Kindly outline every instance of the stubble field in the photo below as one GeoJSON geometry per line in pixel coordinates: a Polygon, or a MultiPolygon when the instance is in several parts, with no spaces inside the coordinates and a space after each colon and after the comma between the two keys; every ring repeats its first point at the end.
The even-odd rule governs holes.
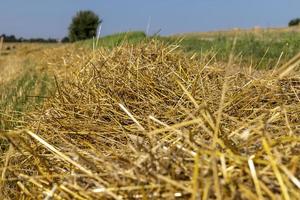
{"type": "Polygon", "coordinates": [[[127,33],[111,36],[98,40],[65,45],[21,45],[0,56],[1,77],[0,120],[1,133],[0,142],[0,188],[2,199],[297,199],[300,195],[300,79],[299,68],[300,60],[298,35],[293,31],[267,40],[250,34],[233,37],[224,35],[213,36],[213,40],[198,36],[170,37],[147,37],[142,33],[127,33]]]}

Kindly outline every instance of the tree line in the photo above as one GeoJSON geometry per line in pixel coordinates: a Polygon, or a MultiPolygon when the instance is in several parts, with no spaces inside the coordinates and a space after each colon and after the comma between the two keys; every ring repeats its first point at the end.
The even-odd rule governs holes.
{"type": "Polygon", "coordinates": [[[10,35],[2,34],[1,36],[0,34],[0,38],[2,37],[4,42],[9,42],[18,43],[22,42],[39,43],[55,43],[60,42],[56,39],[50,38],[46,39],[42,38],[25,38],[21,37],[19,38],[14,35],[10,35]]]}

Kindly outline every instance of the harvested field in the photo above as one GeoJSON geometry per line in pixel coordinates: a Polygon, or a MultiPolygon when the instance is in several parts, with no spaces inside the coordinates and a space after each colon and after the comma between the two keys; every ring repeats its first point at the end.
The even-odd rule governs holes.
{"type": "Polygon", "coordinates": [[[27,114],[26,118],[17,129],[4,132],[1,137],[1,183],[1,193],[4,199],[297,199],[300,195],[300,78],[298,67],[300,61],[298,56],[285,65],[273,70],[258,71],[250,69],[241,69],[233,64],[232,59],[227,63],[213,63],[211,57],[205,55],[188,57],[174,45],[166,46],[155,40],[148,44],[130,45],[122,45],[111,50],[101,49],[94,51],[69,47],[46,51],[39,65],[57,75],[56,84],[56,92],[53,97],[46,99],[44,105],[39,109],[27,114]]]}

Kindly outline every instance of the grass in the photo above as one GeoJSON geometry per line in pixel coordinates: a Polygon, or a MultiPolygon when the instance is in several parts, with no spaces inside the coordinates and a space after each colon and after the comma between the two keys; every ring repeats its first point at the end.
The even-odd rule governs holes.
{"type": "Polygon", "coordinates": [[[28,60],[23,63],[22,72],[17,76],[13,79],[0,86],[0,122],[0,130],[9,130],[20,124],[19,121],[22,116],[24,112],[28,112],[36,107],[42,103],[44,98],[48,96],[50,91],[51,85],[53,85],[51,80],[47,73],[43,72],[38,72],[35,68],[35,64],[28,60]]]}
{"type": "MultiPolygon", "coordinates": [[[[241,34],[237,34],[237,40],[234,53],[235,57],[235,62],[245,66],[251,66],[258,69],[269,69],[274,68],[280,60],[279,64],[285,63],[300,51],[300,33],[290,31],[292,32],[263,32],[259,34],[252,32],[241,34]]],[[[120,33],[104,37],[99,40],[98,45],[100,47],[106,47],[111,48],[126,43],[133,44],[137,44],[141,42],[148,42],[155,39],[165,42],[167,44],[171,44],[178,43],[185,52],[191,54],[195,53],[202,54],[212,54],[213,57],[215,53],[216,60],[226,62],[228,59],[231,52],[234,37],[234,33],[228,34],[222,33],[203,36],[195,34],[195,35],[161,37],[163,36],[151,36],[147,37],[144,32],[129,32],[127,33],[120,33]]],[[[80,45],[84,44],[90,47],[93,47],[93,40],[87,40],[89,41],[79,42],[80,45]]]]}
{"type": "MultiPolygon", "coordinates": [[[[294,56],[300,51],[300,34],[295,32],[288,33],[274,33],[270,35],[266,34],[258,36],[254,33],[250,33],[242,35],[237,36],[237,40],[234,53],[236,61],[246,66],[253,65],[253,67],[267,69],[273,68],[276,64],[279,58],[281,58],[281,63],[286,62],[294,56]]],[[[216,53],[216,59],[220,61],[227,61],[232,48],[233,41],[234,37],[221,34],[217,36],[209,39],[196,36],[188,36],[184,37],[181,43],[182,48],[187,52],[194,53],[209,53],[211,52],[216,53]]],[[[168,40],[174,41],[176,39],[172,38],[168,40]]]]}
{"type": "MultiPolygon", "coordinates": [[[[37,109],[44,101],[44,97],[48,96],[52,87],[52,81],[48,74],[37,70],[35,63],[29,60],[21,61],[21,66],[18,66],[18,62],[14,63],[16,65],[11,65],[5,68],[9,68],[3,72],[0,76],[7,76],[0,85],[0,134],[3,134],[8,131],[21,127],[24,123],[27,118],[26,113],[37,109]],[[16,72],[8,72],[11,70],[16,72]],[[16,69],[10,69],[14,67],[16,69]]],[[[0,154],[7,152],[9,148],[9,143],[5,138],[0,137],[0,154]]],[[[3,70],[6,66],[1,66],[3,70]]]]}
{"type": "Polygon", "coordinates": [[[136,32],[129,32],[117,33],[100,38],[97,42],[96,39],[92,40],[88,40],[76,43],[80,46],[84,45],[89,47],[93,47],[93,45],[100,47],[112,48],[120,45],[125,42],[131,44],[136,44],[142,42],[146,40],[146,35],[144,32],[138,31],[134,31],[136,32]]]}

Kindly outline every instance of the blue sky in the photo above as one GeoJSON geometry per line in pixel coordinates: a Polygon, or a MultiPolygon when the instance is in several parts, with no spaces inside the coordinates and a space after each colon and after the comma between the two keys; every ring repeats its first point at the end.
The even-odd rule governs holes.
{"type": "Polygon", "coordinates": [[[154,33],[161,29],[161,34],[166,35],[184,32],[209,31],[239,27],[242,28],[248,28],[256,26],[267,27],[277,27],[286,26],[290,19],[300,16],[300,0],[150,0],[45,0],[1,0],[0,9],[0,33],[13,34],[19,37],[45,37],[61,38],[67,34],[67,29],[73,15],[80,10],[90,9],[97,13],[103,20],[102,31],[102,35],[131,30],[146,30],[148,22],[150,22],[149,34],[154,33]]]}

